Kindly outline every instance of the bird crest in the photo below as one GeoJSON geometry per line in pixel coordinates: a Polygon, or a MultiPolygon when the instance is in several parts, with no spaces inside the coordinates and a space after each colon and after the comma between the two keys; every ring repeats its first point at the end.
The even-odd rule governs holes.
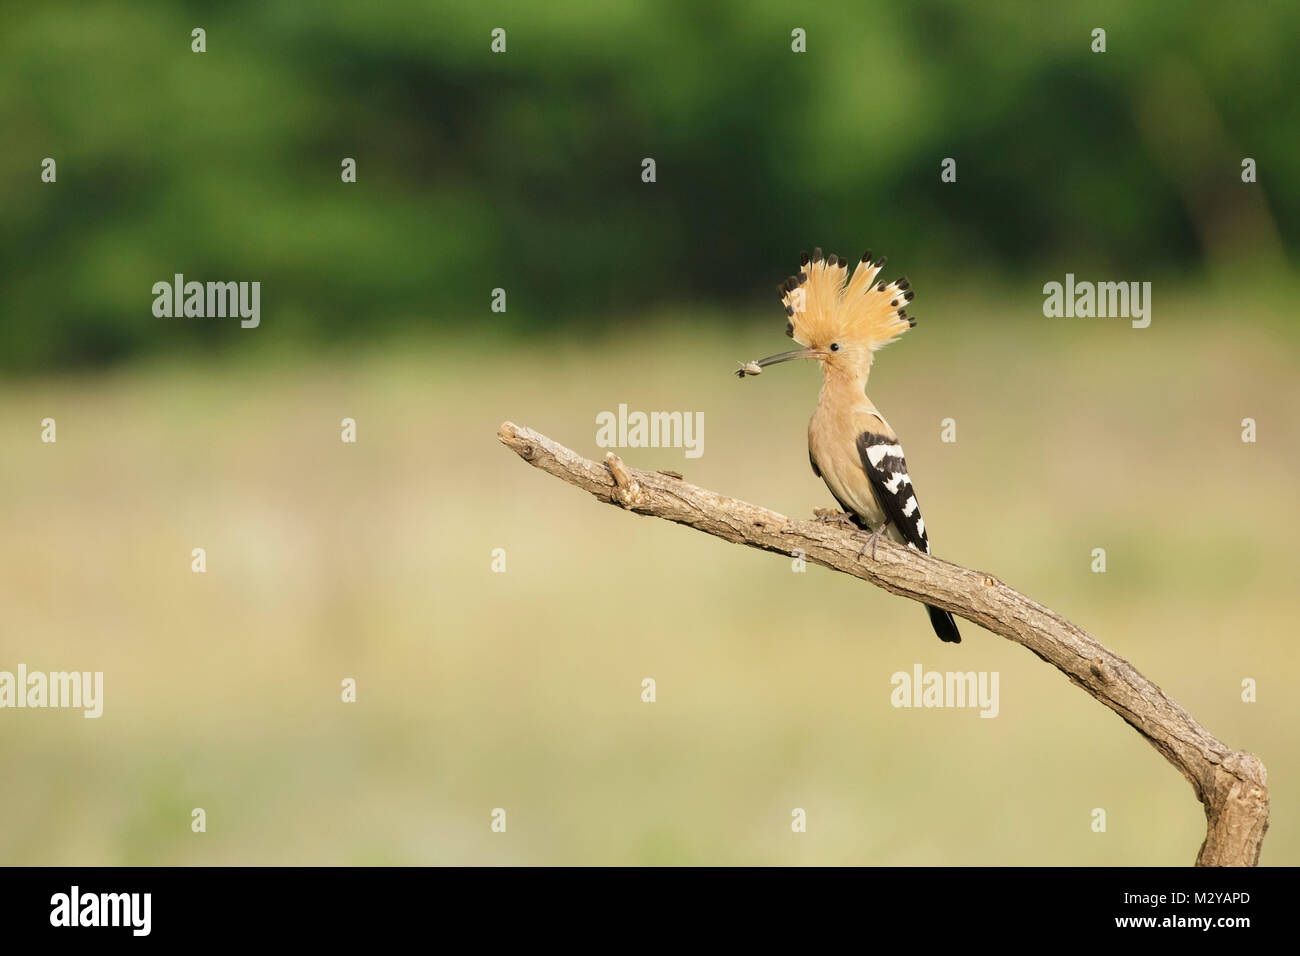
{"type": "Polygon", "coordinates": [[[900,278],[888,284],[875,282],[887,259],[872,262],[872,254],[869,250],[857,264],[850,277],[849,262],[833,254],[826,258],[819,247],[811,256],[802,254],[800,273],[790,277],[778,287],[788,320],[786,334],[804,346],[824,347],[832,341],[859,346],[874,351],[894,341],[916,323],[906,314],[905,306],[915,297],[907,278],[900,278]]]}

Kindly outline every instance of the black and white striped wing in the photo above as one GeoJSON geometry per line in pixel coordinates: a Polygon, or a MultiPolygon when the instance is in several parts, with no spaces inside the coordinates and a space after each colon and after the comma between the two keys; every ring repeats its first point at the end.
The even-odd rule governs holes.
{"type": "Polygon", "coordinates": [[[908,472],[902,448],[894,438],[869,432],[858,435],[857,444],[862,462],[876,497],[889,523],[894,525],[908,544],[925,553],[929,553],[928,537],[908,472]]]}

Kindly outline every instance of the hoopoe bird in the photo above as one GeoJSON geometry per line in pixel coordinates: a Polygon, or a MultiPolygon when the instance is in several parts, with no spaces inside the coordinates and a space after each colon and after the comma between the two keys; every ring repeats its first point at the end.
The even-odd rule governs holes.
{"type": "MultiPolygon", "coordinates": [[[[874,262],[869,250],[850,275],[848,262],[814,249],[813,255],[802,254],[800,272],[778,286],[788,319],[786,334],[804,347],[748,363],[736,372],[741,377],[760,373],[762,368],[795,359],[817,359],[824,376],[818,403],[809,425],[809,452],[813,473],[824,481],[844,512],[829,517],[869,533],[859,557],[870,547],[874,559],[877,540],[883,532],[895,542],[930,553],[928,536],[898,437],[865,391],[875,352],[916,325],[903,308],[915,297],[906,277],[887,284],[874,282],[887,259],[874,262]]],[[[926,605],[932,625],[940,640],[957,644],[962,639],[950,612],[926,605]]]]}

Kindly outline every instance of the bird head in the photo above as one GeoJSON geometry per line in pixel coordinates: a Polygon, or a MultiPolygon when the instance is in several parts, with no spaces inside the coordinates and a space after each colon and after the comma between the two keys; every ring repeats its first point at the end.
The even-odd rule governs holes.
{"type": "Polygon", "coordinates": [[[849,263],[833,254],[825,258],[819,248],[812,255],[802,254],[800,271],[777,287],[788,318],[786,333],[804,348],[766,357],[739,371],[738,375],[754,374],[752,366],[761,368],[795,359],[817,358],[827,376],[838,373],[864,379],[870,370],[874,352],[895,340],[915,324],[903,307],[915,297],[905,277],[886,284],[874,281],[885,263],[885,257],[874,263],[869,250],[850,273],[849,263]]]}

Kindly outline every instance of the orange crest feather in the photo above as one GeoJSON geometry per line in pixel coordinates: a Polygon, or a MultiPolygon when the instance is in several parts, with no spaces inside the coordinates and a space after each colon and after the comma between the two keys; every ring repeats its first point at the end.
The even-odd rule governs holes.
{"type": "Polygon", "coordinates": [[[799,275],[788,278],[779,288],[788,319],[787,334],[804,346],[824,346],[833,341],[862,346],[874,351],[895,340],[916,323],[906,314],[905,307],[914,297],[909,281],[902,277],[888,284],[876,284],[875,280],[887,259],[872,262],[870,250],[865,254],[850,277],[848,263],[833,254],[824,259],[820,249],[815,249],[812,257],[804,255],[799,275]]]}

